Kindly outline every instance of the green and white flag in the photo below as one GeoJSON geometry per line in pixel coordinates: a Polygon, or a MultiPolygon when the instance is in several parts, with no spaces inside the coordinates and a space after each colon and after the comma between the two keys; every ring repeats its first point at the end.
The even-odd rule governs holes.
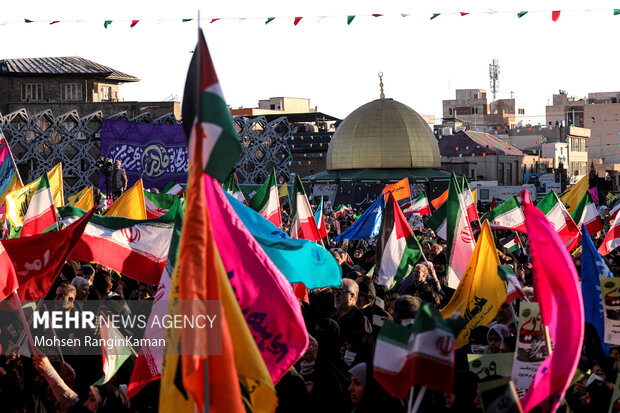
{"type": "Polygon", "coordinates": [[[447,279],[449,288],[456,288],[462,276],[465,272],[467,265],[475,247],[475,241],[470,223],[467,214],[461,185],[454,174],[452,174],[448,192],[448,197],[446,202],[447,240],[447,279]]]}
{"type": "Polygon", "coordinates": [[[453,392],[455,338],[466,323],[464,319],[443,319],[436,309],[428,303],[424,303],[418,311],[413,326],[403,326],[390,320],[386,320],[378,336],[374,355],[374,377],[388,392],[392,397],[401,398],[407,397],[411,387],[417,384],[422,384],[435,391],[446,393],[453,392]]]}
{"type": "Polygon", "coordinates": [[[537,208],[543,212],[548,220],[552,225],[562,241],[569,251],[573,250],[578,244],[580,240],[580,231],[563,204],[558,198],[554,191],[551,191],[538,203],[537,208]]]}
{"type": "Polygon", "coordinates": [[[517,198],[514,195],[495,208],[484,215],[479,221],[484,222],[485,220],[489,221],[489,224],[492,229],[508,229],[519,232],[528,233],[525,224],[525,218],[519,202],[517,198]]]}
{"type": "Polygon", "coordinates": [[[281,215],[278,190],[276,182],[276,177],[275,170],[272,171],[268,178],[265,182],[252,198],[250,201],[249,206],[275,225],[279,228],[281,227],[281,215]]]}

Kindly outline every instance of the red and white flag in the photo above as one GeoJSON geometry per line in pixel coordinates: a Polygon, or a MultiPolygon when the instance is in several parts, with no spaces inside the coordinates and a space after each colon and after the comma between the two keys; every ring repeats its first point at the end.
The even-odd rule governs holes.
{"type": "Polygon", "coordinates": [[[296,176],[294,182],[292,202],[292,211],[290,231],[291,238],[301,238],[313,241],[320,241],[321,237],[310,205],[308,200],[302,183],[298,175],[296,176]]]}
{"type": "Polygon", "coordinates": [[[619,219],[620,215],[618,213],[614,220],[601,245],[598,250],[599,253],[604,256],[607,255],[620,245],[620,224],[619,219]]]}
{"type": "Polygon", "coordinates": [[[0,243],[0,300],[6,299],[13,291],[17,290],[19,286],[16,276],[15,270],[12,262],[2,243],[0,243]]]}
{"type": "Polygon", "coordinates": [[[47,173],[45,173],[41,178],[38,186],[30,201],[26,214],[24,218],[24,222],[21,233],[21,237],[26,237],[42,233],[43,231],[57,222],[55,207],[47,173]]]}
{"type": "Polygon", "coordinates": [[[421,193],[411,204],[410,206],[406,208],[403,212],[408,215],[415,213],[422,215],[427,215],[431,213],[430,206],[427,198],[425,193],[421,193]]]}

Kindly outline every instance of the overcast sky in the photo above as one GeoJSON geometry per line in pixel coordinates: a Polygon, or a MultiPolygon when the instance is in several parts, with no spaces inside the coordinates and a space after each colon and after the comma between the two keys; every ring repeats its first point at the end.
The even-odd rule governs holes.
{"type": "Polygon", "coordinates": [[[275,96],[307,97],[319,110],[337,117],[344,117],[357,107],[379,97],[377,72],[384,72],[385,94],[411,107],[420,113],[441,116],[441,100],[453,98],[455,88],[489,88],[488,65],[495,57],[501,66],[499,98],[509,98],[511,90],[517,99],[524,101],[532,123],[544,122],[544,106],[560,88],[581,97],[590,92],[620,90],[617,41],[620,16],[613,16],[614,1],[525,1],[513,2],[460,0],[427,2],[363,0],[263,1],[129,1],[109,0],[104,3],[85,1],[36,1],[4,3],[0,20],[1,58],[78,55],[138,77],[140,82],[123,86],[119,95],[127,100],[163,100],[173,95],[181,99],[187,68],[196,40],[196,22],[181,23],[181,18],[194,18],[200,8],[203,28],[227,102],[234,107],[256,107],[259,99],[275,96]],[[25,18],[37,21],[61,20],[59,24],[35,23],[11,23],[25,18]],[[562,10],[559,20],[552,23],[550,11],[539,12],[535,10],[562,10]],[[348,27],[346,23],[347,15],[360,15],[348,27]],[[142,20],[133,30],[129,28],[131,18],[142,20]],[[305,16],[296,28],[293,24],[293,16],[305,16]],[[531,11],[520,20],[515,14],[519,11],[531,11]],[[232,18],[209,24],[213,17],[232,18]],[[114,20],[107,30],[103,26],[103,20],[114,20]],[[267,17],[277,17],[268,25],[263,24],[267,17]],[[432,13],[442,13],[437,19],[429,20],[432,13]],[[360,16],[379,12],[383,17],[360,16]],[[461,18],[459,11],[472,13],[461,18]],[[84,20],[78,24],[68,20],[84,20]]]}

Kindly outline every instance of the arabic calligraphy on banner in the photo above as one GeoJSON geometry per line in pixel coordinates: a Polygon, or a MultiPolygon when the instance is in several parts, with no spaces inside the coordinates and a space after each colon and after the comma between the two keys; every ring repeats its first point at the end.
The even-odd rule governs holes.
{"type": "MultiPolygon", "coordinates": [[[[132,186],[139,178],[143,179],[145,188],[155,187],[161,190],[172,180],[182,183],[186,182],[188,167],[188,157],[186,143],[181,125],[157,124],[151,124],[121,120],[103,119],[102,126],[102,145],[101,152],[102,156],[121,161],[122,167],[126,172],[128,180],[128,187],[132,186]]],[[[100,188],[105,189],[104,177],[100,177],[100,188]]]]}

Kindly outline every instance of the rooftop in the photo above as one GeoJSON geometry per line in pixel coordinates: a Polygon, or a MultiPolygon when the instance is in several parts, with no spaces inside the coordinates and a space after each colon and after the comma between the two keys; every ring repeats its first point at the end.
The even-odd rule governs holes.
{"type": "Polygon", "coordinates": [[[464,131],[460,131],[453,135],[444,136],[438,141],[439,145],[440,153],[442,157],[464,157],[498,155],[525,155],[521,150],[492,135],[484,132],[464,131]]]}
{"type": "Polygon", "coordinates": [[[71,56],[69,57],[53,57],[31,58],[9,59],[0,60],[0,74],[5,75],[20,75],[24,76],[41,75],[59,75],[78,74],[99,76],[114,80],[126,82],[136,82],[141,79],[78,56],[71,56]]]}

